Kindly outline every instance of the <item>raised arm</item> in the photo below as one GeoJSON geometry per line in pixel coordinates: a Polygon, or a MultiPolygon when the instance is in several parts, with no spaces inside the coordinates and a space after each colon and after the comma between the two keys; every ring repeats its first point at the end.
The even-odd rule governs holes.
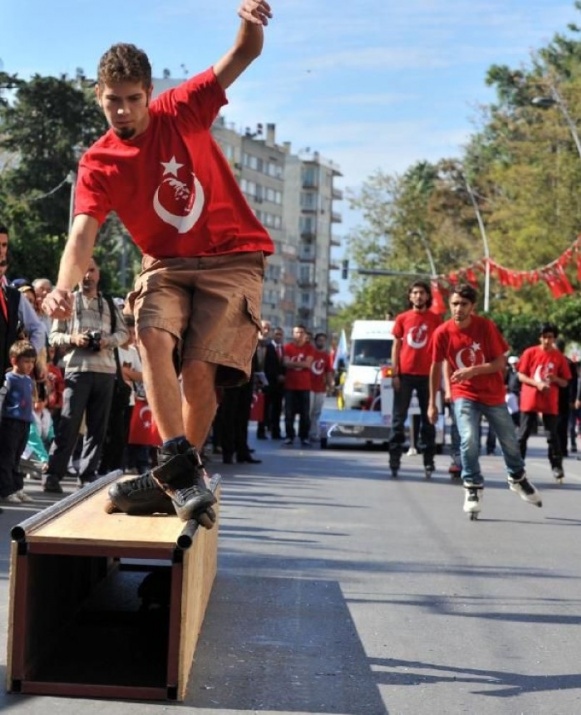
{"type": "Polygon", "coordinates": [[[43,309],[51,317],[65,321],[71,315],[73,306],[72,290],[82,279],[89,265],[98,232],[99,225],[96,219],[88,215],[80,214],[74,218],[73,225],[61,259],[56,287],[46,296],[43,302],[43,309]]]}
{"type": "Polygon", "coordinates": [[[244,0],[237,13],[242,21],[233,46],[214,66],[214,71],[219,82],[223,89],[227,89],[261,53],[264,39],[263,28],[272,16],[270,5],[266,0],[244,0]]]}

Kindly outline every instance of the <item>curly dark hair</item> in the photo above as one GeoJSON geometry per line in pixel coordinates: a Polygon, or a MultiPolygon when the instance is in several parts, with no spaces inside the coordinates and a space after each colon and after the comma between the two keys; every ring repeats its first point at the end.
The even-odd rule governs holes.
{"type": "Polygon", "coordinates": [[[456,294],[473,304],[477,303],[477,292],[473,286],[469,284],[465,283],[460,283],[453,286],[450,291],[450,297],[456,294]]]}
{"type": "MultiPolygon", "coordinates": [[[[408,299],[414,288],[418,288],[422,289],[426,292],[428,297],[426,301],[426,306],[428,309],[431,307],[433,298],[432,299],[431,285],[426,281],[420,280],[416,280],[409,286],[408,293],[408,299]]],[[[408,304],[412,305],[411,300],[408,304]]]]}
{"type": "Polygon", "coordinates": [[[145,88],[149,88],[152,83],[152,69],[147,55],[133,44],[119,43],[110,47],[101,57],[98,68],[98,82],[100,86],[122,82],[131,82],[142,83],[145,88]]]}

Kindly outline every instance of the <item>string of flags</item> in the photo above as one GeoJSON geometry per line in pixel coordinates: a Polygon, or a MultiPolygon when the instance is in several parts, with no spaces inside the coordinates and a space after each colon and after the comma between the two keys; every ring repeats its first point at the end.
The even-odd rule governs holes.
{"type": "Polygon", "coordinates": [[[510,287],[518,290],[525,284],[535,284],[541,281],[545,282],[554,298],[559,298],[575,292],[565,271],[567,266],[575,261],[577,280],[581,282],[581,234],[558,258],[544,266],[535,269],[520,271],[506,268],[489,258],[484,258],[464,268],[434,277],[431,281],[432,295],[432,311],[439,313],[445,313],[447,309],[444,298],[448,294],[450,286],[454,285],[459,282],[466,282],[478,287],[477,273],[485,273],[487,262],[491,277],[495,276],[500,285],[510,287]]]}

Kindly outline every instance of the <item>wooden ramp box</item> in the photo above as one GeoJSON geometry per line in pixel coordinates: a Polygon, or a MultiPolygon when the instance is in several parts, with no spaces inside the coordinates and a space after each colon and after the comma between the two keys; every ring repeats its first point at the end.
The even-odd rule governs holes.
{"type": "MultiPolygon", "coordinates": [[[[17,693],[88,697],[109,697],[118,699],[183,700],[198,638],[216,572],[218,520],[211,531],[168,515],[141,516],[109,515],[104,510],[108,486],[120,476],[115,472],[14,527],[12,531],[8,649],[8,691],[17,693]]],[[[219,477],[215,477],[210,486],[219,499],[219,477]]],[[[214,507],[218,516],[219,502],[214,507]]]]}

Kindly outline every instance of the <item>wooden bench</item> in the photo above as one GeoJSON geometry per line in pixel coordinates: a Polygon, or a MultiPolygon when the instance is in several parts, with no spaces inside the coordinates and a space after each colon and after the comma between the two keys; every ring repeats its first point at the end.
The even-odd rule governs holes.
{"type": "Polygon", "coordinates": [[[214,508],[218,517],[213,529],[207,530],[190,521],[184,524],[175,516],[160,515],[146,516],[108,515],[104,510],[108,486],[120,476],[114,472],[25,521],[12,529],[8,650],[7,690],[14,693],[158,700],[183,700],[203,619],[217,569],[220,477],[213,478],[211,487],[219,501],[214,508]]]}

